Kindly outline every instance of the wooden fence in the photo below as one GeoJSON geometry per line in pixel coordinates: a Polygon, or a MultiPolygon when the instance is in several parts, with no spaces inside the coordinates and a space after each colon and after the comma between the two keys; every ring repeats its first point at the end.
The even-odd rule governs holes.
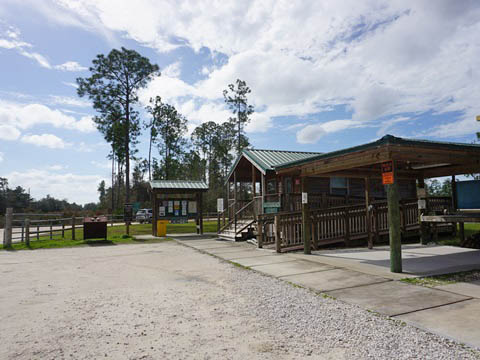
{"type": "MultiPolygon", "coordinates": [[[[367,212],[365,204],[359,205],[338,206],[327,208],[318,208],[309,211],[312,249],[317,249],[321,246],[330,244],[344,242],[347,246],[351,240],[374,238],[378,241],[381,235],[389,234],[388,207],[386,201],[374,201],[367,212]]],[[[302,227],[302,215],[300,211],[272,214],[263,214],[258,217],[258,242],[261,246],[275,244],[277,251],[285,251],[303,248],[302,227]]],[[[401,221],[401,229],[405,232],[419,229],[419,216],[417,199],[408,199],[400,201],[401,221]]],[[[437,212],[451,209],[451,198],[430,198],[428,206],[430,212],[437,212]]]]}

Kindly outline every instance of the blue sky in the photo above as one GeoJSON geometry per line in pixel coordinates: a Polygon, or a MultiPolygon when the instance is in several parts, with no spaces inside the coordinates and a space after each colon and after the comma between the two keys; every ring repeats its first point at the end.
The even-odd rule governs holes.
{"type": "MultiPolygon", "coordinates": [[[[140,95],[141,107],[155,94],[173,104],[188,118],[191,129],[205,121],[223,122],[230,116],[223,103],[222,90],[238,78],[245,80],[252,90],[250,99],[256,111],[247,129],[252,145],[257,148],[314,151],[328,151],[372,141],[388,133],[405,137],[467,142],[475,141],[475,132],[480,130],[475,118],[480,112],[480,75],[478,65],[480,57],[480,4],[476,1],[304,1],[298,4],[286,1],[196,2],[66,0],[22,1],[1,0],[0,5],[0,175],[8,178],[11,186],[19,185],[30,189],[32,196],[39,198],[48,194],[80,203],[97,201],[96,186],[102,179],[109,180],[108,147],[92,123],[93,110],[87,100],[76,97],[75,78],[89,75],[87,68],[96,55],[122,46],[136,50],[160,66],[162,73],[140,95]]],[[[148,141],[143,136],[139,145],[140,156],[146,156],[148,141]]]]}

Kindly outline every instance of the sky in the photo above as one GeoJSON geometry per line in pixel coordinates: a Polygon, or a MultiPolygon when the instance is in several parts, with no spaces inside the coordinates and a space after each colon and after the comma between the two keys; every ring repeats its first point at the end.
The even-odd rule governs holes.
{"type": "MultiPolygon", "coordinates": [[[[472,143],[480,127],[474,118],[480,114],[480,2],[475,0],[411,0],[321,1],[245,0],[241,1],[79,0],[0,0],[0,176],[8,178],[10,187],[19,185],[29,190],[35,199],[48,195],[82,204],[98,200],[97,185],[102,180],[110,181],[109,147],[91,120],[95,112],[88,100],[76,95],[76,78],[89,76],[88,68],[97,54],[107,54],[114,48],[124,47],[135,50],[160,66],[161,72],[139,95],[142,119],[148,122],[148,114],[141,110],[152,96],[160,95],[164,101],[173,104],[189,120],[189,130],[206,121],[224,122],[230,115],[223,101],[222,91],[238,78],[245,80],[252,91],[248,100],[256,108],[246,132],[254,148],[326,152],[373,141],[387,134],[404,137],[472,143]]],[[[138,156],[147,156],[148,138],[141,135],[138,156]]]]}

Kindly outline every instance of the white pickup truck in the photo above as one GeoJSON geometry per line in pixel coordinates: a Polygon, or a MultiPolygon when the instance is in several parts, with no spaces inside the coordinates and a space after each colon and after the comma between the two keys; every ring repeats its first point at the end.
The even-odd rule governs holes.
{"type": "Polygon", "coordinates": [[[144,223],[144,222],[151,223],[152,221],[152,209],[139,209],[136,214],[135,219],[137,222],[144,223]]]}

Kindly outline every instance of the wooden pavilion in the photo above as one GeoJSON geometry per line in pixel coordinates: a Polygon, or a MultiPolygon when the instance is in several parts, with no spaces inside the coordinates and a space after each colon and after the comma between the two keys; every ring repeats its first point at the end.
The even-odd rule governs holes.
{"type": "Polygon", "coordinates": [[[401,273],[401,238],[410,232],[421,233],[423,238],[427,236],[425,229],[420,227],[419,214],[429,212],[449,212],[453,210],[451,198],[427,198],[424,180],[428,178],[457,175],[478,172],[480,168],[480,145],[405,139],[387,135],[379,140],[362,145],[323,154],[310,154],[299,159],[271,165],[271,172],[259,173],[257,166],[250,166],[252,184],[249,189],[238,192],[237,180],[246,180],[248,154],[238,159],[229,179],[233,178],[235,196],[229,207],[229,224],[224,224],[223,229],[232,228],[232,221],[240,224],[250,209],[251,226],[255,225],[258,247],[274,243],[278,251],[303,248],[305,253],[326,244],[340,242],[348,244],[352,240],[364,238],[371,248],[375,238],[383,234],[389,234],[391,253],[391,271],[401,273]],[[267,184],[269,177],[274,177],[279,187],[275,211],[270,211],[267,184]],[[332,184],[341,184],[349,184],[341,202],[333,201],[338,195],[332,192],[332,184]],[[293,197],[296,201],[287,201],[288,177],[298,186],[293,197]],[[238,205],[238,193],[252,195],[250,202],[242,206],[238,205]],[[329,192],[314,190],[329,178],[329,192]],[[259,177],[261,181],[260,187],[255,183],[259,177]],[[359,189],[355,197],[355,186],[359,189]],[[388,185],[380,185],[386,180],[388,185]],[[261,196],[256,196],[258,188],[261,196]],[[359,195],[363,188],[363,196],[359,195]]]}

